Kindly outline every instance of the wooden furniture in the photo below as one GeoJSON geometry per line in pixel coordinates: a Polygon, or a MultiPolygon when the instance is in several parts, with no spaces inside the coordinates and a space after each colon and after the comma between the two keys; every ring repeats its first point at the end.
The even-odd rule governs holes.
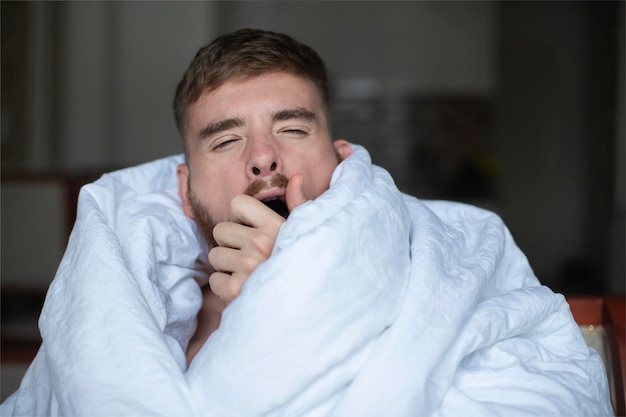
{"type": "Polygon", "coordinates": [[[625,300],[625,295],[583,296],[570,295],[566,297],[575,320],[581,326],[581,330],[586,337],[589,344],[595,343],[599,344],[599,351],[605,362],[611,388],[611,394],[614,410],[617,417],[626,415],[624,376],[626,375],[626,355],[625,350],[626,340],[625,329],[626,325],[625,300]],[[594,342],[593,337],[599,339],[594,342]]]}

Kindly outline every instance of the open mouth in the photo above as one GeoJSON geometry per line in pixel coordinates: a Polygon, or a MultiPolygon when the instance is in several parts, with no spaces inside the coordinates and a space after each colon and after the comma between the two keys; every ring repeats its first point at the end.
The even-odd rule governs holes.
{"type": "Polygon", "coordinates": [[[270,198],[272,199],[267,199],[262,201],[265,205],[286,219],[289,215],[289,211],[287,206],[284,202],[279,199],[275,198],[270,198]]]}

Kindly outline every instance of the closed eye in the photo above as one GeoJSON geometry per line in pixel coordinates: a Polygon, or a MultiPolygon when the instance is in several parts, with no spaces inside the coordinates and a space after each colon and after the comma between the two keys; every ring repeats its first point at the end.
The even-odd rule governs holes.
{"type": "Polygon", "coordinates": [[[305,136],[309,134],[309,131],[303,128],[289,127],[291,128],[285,128],[278,131],[279,134],[284,134],[292,136],[305,136]]]}
{"type": "Polygon", "coordinates": [[[235,143],[238,139],[237,138],[233,138],[231,139],[227,139],[215,144],[212,148],[214,150],[220,150],[225,148],[231,144],[235,143]]]}

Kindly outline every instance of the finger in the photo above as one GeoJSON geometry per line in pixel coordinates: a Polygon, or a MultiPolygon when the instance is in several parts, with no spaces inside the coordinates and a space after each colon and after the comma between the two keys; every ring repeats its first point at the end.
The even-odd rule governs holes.
{"type": "Polygon", "coordinates": [[[254,197],[245,194],[236,196],[231,202],[230,213],[230,221],[254,227],[261,228],[268,227],[277,230],[284,221],[283,218],[254,197]]]}
{"type": "MultiPolygon", "coordinates": [[[[210,252],[220,247],[226,249],[230,248],[244,251],[244,255],[250,256],[252,254],[257,254],[256,258],[263,257],[263,260],[270,256],[272,251],[275,238],[280,226],[275,226],[263,229],[253,227],[230,222],[222,222],[215,226],[213,232],[214,238],[219,246],[212,248],[210,252]]],[[[285,221],[279,216],[283,223],[285,221]]]]}
{"type": "Polygon", "coordinates": [[[221,222],[216,225],[213,230],[213,237],[219,246],[240,249],[248,234],[248,229],[251,227],[244,225],[227,221],[229,222],[221,222]]]}
{"type": "Polygon", "coordinates": [[[227,304],[233,301],[240,293],[246,278],[242,275],[232,275],[221,272],[216,272],[211,275],[209,279],[211,290],[215,295],[227,304]]]}
{"type": "Polygon", "coordinates": [[[303,178],[302,174],[296,173],[290,179],[286,188],[286,201],[289,211],[290,212],[297,207],[307,201],[306,197],[304,196],[303,185],[303,178]]]}
{"type": "Polygon", "coordinates": [[[210,263],[216,271],[220,272],[231,273],[237,271],[237,273],[249,274],[262,262],[269,257],[270,250],[264,247],[264,253],[259,250],[245,251],[223,247],[217,247],[210,250],[208,258],[210,263]]]}
{"type": "Polygon", "coordinates": [[[239,250],[220,246],[212,248],[209,252],[208,257],[209,262],[216,272],[223,272],[230,273],[235,270],[236,266],[236,257],[233,252],[239,250]]]}

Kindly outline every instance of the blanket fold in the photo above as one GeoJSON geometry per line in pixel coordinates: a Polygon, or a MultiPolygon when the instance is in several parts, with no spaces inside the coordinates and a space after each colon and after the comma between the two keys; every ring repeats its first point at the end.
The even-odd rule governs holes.
{"type": "Polygon", "coordinates": [[[226,308],[220,325],[187,368],[184,355],[201,301],[199,285],[207,282],[206,247],[192,221],[184,216],[177,196],[175,171],[180,155],[110,174],[81,190],[77,221],[64,257],[48,294],[40,322],[43,343],[19,390],[1,406],[1,415],[64,415],[303,416],[611,415],[607,381],[600,357],[586,345],[563,297],[541,285],[504,224],[495,214],[475,207],[442,201],[425,202],[398,192],[388,172],[373,165],[366,150],[353,144],[354,152],[334,172],[329,191],[295,209],[281,228],[271,257],[250,275],[239,297],[226,308]]]}

